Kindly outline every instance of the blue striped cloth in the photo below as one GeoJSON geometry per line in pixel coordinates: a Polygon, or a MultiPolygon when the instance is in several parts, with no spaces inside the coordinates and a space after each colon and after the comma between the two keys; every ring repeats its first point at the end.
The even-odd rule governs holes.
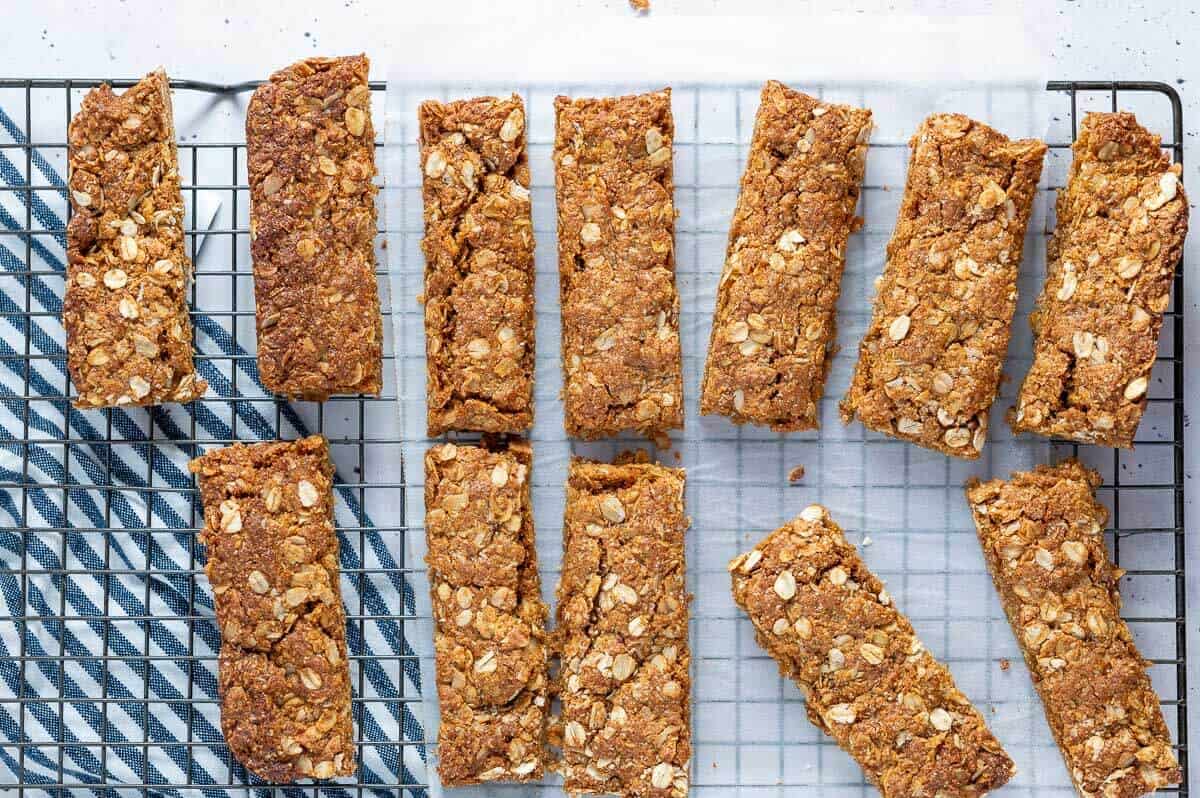
{"type": "MultiPolygon", "coordinates": [[[[145,410],[78,411],[69,407],[61,310],[66,240],[65,152],[0,147],[0,181],[6,186],[49,184],[53,191],[0,191],[0,231],[50,230],[48,235],[0,234],[0,519],[0,785],[71,785],[53,793],[125,795],[101,786],[148,785],[148,795],[246,795],[243,784],[262,785],[231,759],[220,730],[215,655],[220,646],[209,585],[201,573],[203,554],[192,532],[201,516],[186,463],[200,452],[190,439],[293,439],[311,432],[296,408],[263,402],[205,402],[145,410]]],[[[378,530],[363,505],[357,481],[350,485],[338,475],[338,525],[354,529],[341,540],[342,591],[349,614],[366,617],[348,622],[360,767],[355,785],[413,784],[424,771],[424,746],[397,741],[423,741],[423,731],[400,695],[419,696],[419,672],[396,616],[414,614],[413,596],[398,567],[403,544],[397,515],[390,530],[378,530]]],[[[230,333],[231,318],[195,318],[199,374],[209,382],[208,398],[238,396],[236,385],[262,395],[256,364],[230,333]]],[[[24,130],[0,108],[0,143],[28,145],[24,130]]],[[[327,794],[355,794],[355,788],[330,784],[327,794]]]]}

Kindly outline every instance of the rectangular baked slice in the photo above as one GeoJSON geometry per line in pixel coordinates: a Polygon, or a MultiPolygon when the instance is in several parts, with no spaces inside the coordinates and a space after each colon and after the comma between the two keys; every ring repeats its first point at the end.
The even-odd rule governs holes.
{"type": "Polygon", "coordinates": [[[738,200],[730,229],[724,270],[719,283],[701,397],[701,413],[726,415],[736,423],[752,422],[783,431],[815,429],[836,335],[836,311],[848,237],[862,222],[854,215],[864,175],[868,140],[872,124],[869,110],[827,103],[769,80],[763,89],[738,200]]]}
{"type": "Polygon", "coordinates": [[[669,89],[640,95],[595,99],[556,98],[555,162],[561,304],[564,420],[568,434],[585,440],[608,436],[632,429],[657,440],[683,425],[679,300],[675,282],[673,175],[673,123],[669,89]]]}
{"type": "Polygon", "coordinates": [[[980,713],[956,686],[949,670],[925,649],[907,618],[899,612],[879,579],[867,567],[824,508],[815,504],[729,563],[734,601],[751,617],[759,644],[776,660],[783,675],[796,681],[806,698],[808,718],[859,762],[868,778],[886,798],[916,798],[934,796],[978,796],[1004,785],[1015,772],[1013,762],[987,727],[980,713]]]}
{"type": "Polygon", "coordinates": [[[542,779],[548,758],[545,748],[549,707],[548,656],[545,628],[547,609],[541,600],[530,495],[531,450],[526,442],[514,441],[505,448],[487,448],[447,443],[430,448],[425,457],[425,489],[427,556],[435,626],[436,679],[440,708],[438,773],[445,787],[499,781],[536,781],[542,779]]]}
{"type": "Polygon", "coordinates": [[[628,796],[687,796],[691,753],[688,603],[685,580],[684,535],[689,523],[684,510],[684,471],[654,464],[627,462],[612,465],[575,459],[569,469],[563,536],[564,556],[557,596],[555,651],[560,663],[556,687],[562,703],[560,726],[562,757],[559,767],[567,793],[609,793],[628,796]]]}
{"type": "Polygon", "coordinates": [[[493,433],[520,433],[533,423],[534,337],[534,248],[523,101],[516,94],[508,98],[484,97],[447,103],[426,100],[419,109],[425,233],[422,245],[426,257],[424,303],[427,359],[428,435],[434,437],[452,429],[493,433]]]}
{"type": "Polygon", "coordinates": [[[193,360],[193,342],[187,300],[193,266],[185,253],[182,198],[169,81],[161,68],[118,96],[105,84],[87,93],[68,128],[68,156],[71,217],[67,230],[68,267],[63,312],[70,378],[78,394],[72,404],[82,409],[193,401],[203,395],[208,384],[196,376],[193,360]]]}
{"type": "Polygon", "coordinates": [[[213,591],[222,644],[218,662],[222,729],[230,752],[247,770],[270,782],[284,783],[306,778],[324,779],[355,774],[356,764],[344,609],[339,587],[339,545],[333,521],[333,469],[324,437],[312,436],[296,441],[233,445],[204,454],[190,463],[190,471],[197,475],[205,522],[200,538],[207,552],[205,571],[213,591]]]}
{"type": "Polygon", "coordinates": [[[1100,475],[1070,459],[1056,466],[1040,466],[1031,472],[1016,472],[1009,480],[971,481],[966,488],[981,544],[1003,606],[1043,704],[1046,717],[1079,795],[1131,798],[1180,782],[1181,772],[1148,670],[1120,613],[1119,581],[1124,572],[1112,563],[1105,548],[1103,530],[1109,513],[1093,497],[1100,475]]]}
{"type": "Polygon", "coordinates": [[[290,398],[323,401],[333,394],[380,394],[382,383],[382,325],[374,249],[376,231],[374,138],[366,55],[337,58],[308,58],[279,71],[253,93],[246,114],[247,163],[251,201],[251,250],[254,276],[259,374],[267,390],[290,398]]]}
{"type": "Polygon", "coordinates": [[[976,459],[986,442],[990,408],[997,394],[1010,336],[1024,239],[1047,146],[1036,139],[1011,140],[992,128],[960,114],[935,114],[925,119],[914,137],[905,191],[875,298],[872,321],[862,341],[851,385],[839,408],[846,424],[856,417],[868,428],[961,458],[976,459]]]}
{"type": "Polygon", "coordinates": [[[1069,180],[1057,199],[1057,228],[1049,245],[1046,283],[1031,321],[1036,337],[1033,362],[1008,418],[1013,429],[1109,446],[1130,447],[1143,414],[1163,319],[1188,226],[1188,202],[1180,181],[1181,169],[1160,149],[1160,138],[1141,127],[1131,113],[1088,113],[1074,145],[1069,180]]]}

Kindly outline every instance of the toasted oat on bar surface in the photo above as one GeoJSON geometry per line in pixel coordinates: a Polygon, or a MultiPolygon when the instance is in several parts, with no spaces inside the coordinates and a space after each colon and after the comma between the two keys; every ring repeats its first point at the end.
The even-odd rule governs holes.
{"type": "Polygon", "coordinates": [[[1180,181],[1181,169],[1160,149],[1160,138],[1139,125],[1131,113],[1090,113],[1085,117],[1075,144],[1068,184],[1057,196],[1057,228],[1048,248],[1048,274],[1032,322],[1036,338],[1034,358],[1009,419],[1013,429],[1111,446],[1130,447],[1143,413],[1163,319],[1188,226],[1188,202],[1180,181]]]}
{"type": "Polygon", "coordinates": [[[1160,706],[1147,673],[1148,662],[1138,652],[1129,629],[1120,616],[1119,580],[1124,572],[1110,561],[1102,538],[1108,511],[1093,499],[1100,475],[1071,459],[1054,467],[1040,466],[1031,472],[1015,472],[1010,480],[971,481],[966,489],[984,553],[1003,605],[1043,703],[1046,716],[1079,795],[1131,798],[1180,782],[1181,775],[1160,706]]]}
{"type": "Polygon", "coordinates": [[[545,625],[547,610],[541,599],[530,497],[531,452],[527,443],[514,441],[506,448],[492,449],[447,443],[430,448],[425,457],[427,559],[435,625],[436,675],[441,717],[439,733],[439,774],[444,786],[496,781],[540,781],[548,760],[545,748],[548,704],[548,658],[545,625]]]}
{"type": "Polygon", "coordinates": [[[191,401],[203,395],[208,384],[195,375],[191,326],[186,302],[192,267],[184,249],[183,208],[169,82],[161,68],[118,96],[107,84],[88,92],[68,128],[71,217],[67,230],[68,269],[63,313],[70,376],[78,393],[73,403],[79,409],[191,401]]]}
{"type": "Polygon", "coordinates": [[[679,308],[675,279],[674,222],[672,151],[674,131],[669,89],[640,95],[597,99],[556,98],[555,160],[564,379],[563,399],[566,431],[573,436],[591,440],[632,428],[655,439],[683,425],[679,308]]]}
{"type": "Polygon", "coordinates": [[[218,665],[222,729],[231,753],[252,773],[273,782],[352,775],[356,770],[344,612],[338,581],[338,542],[333,522],[332,467],[325,438],[315,435],[298,441],[235,445],[207,453],[189,463],[198,478],[205,522],[200,538],[207,550],[206,574],[213,589],[222,642],[218,665]]]}
{"type": "Polygon", "coordinates": [[[427,100],[419,108],[425,230],[422,245],[426,259],[424,299],[428,382],[428,434],[432,437],[453,429],[515,434],[531,427],[533,420],[534,340],[534,249],[523,102],[516,94],[507,99],[484,97],[448,103],[427,100]]]}
{"type": "Polygon", "coordinates": [[[688,603],[685,581],[684,533],[688,525],[683,502],[684,470],[646,463],[627,462],[611,465],[576,459],[569,468],[564,529],[564,556],[561,580],[557,589],[557,628],[553,635],[560,666],[556,687],[563,703],[559,727],[563,759],[559,766],[567,793],[610,793],[626,796],[687,796],[691,753],[688,603]]]}
{"type": "Polygon", "coordinates": [[[701,399],[701,413],[727,415],[736,423],[753,422],[780,431],[815,429],[818,425],[818,411],[835,341],[836,310],[848,236],[862,223],[854,214],[864,174],[871,111],[824,102],[770,80],[764,86],[737,205],[730,230],[725,266],[718,289],[701,399]]]}
{"type": "Polygon", "coordinates": [[[777,662],[782,674],[795,680],[807,699],[808,718],[853,756],[885,798],[981,795],[1008,782],[1015,767],[978,712],[956,686],[949,670],[925,649],[906,617],[897,610],[880,580],[873,575],[823,507],[814,504],[729,564],[734,600],[751,618],[759,642],[777,662]]]}
{"type": "Polygon", "coordinates": [[[934,114],[924,121],[914,136],[905,192],[875,300],[872,321],[863,339],[851,385],[840,407],[845,423],[857,416],[866,427],[954,456],[977,459],[986,440],[990,407],[996,396],[1010,336],[1022,248],[1046,146],[1036,139],[1011,140],[989,127],[960,114],[934,114]]]}
{"type": "Polygon", "coordinates": [[[254,273],[259,374],[266,389],[290,397],[321,401],[337,393],[379,394],[382,383],[382,322],[375,271],[374,237],[376,233],[374,135],[371,119],[367,58],[363,55],[339,58],[308,58],[277,72],[251,96],[246,118],[247,162],[251,196],[251,249],[254,273]]]}

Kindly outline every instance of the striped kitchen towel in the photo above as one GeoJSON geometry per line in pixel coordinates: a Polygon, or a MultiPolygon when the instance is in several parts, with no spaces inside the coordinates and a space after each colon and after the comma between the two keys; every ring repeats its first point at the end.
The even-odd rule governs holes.
{"type": "Polygon", "coordinates": [[[229,154],[237,169],[238,150],[226,147],[221,165],[206,171],[209,148],[183,149],[185,181],[200,187],[186,192],[189,227],[215,223],[206,240],[197,239],[197,313],[194,317],[198,372],[211,385],[205,400],[185,406],[84,412],[70,408],[61,309],[65,263],[65,146],[29,144],[27,110],[11,116],[0,109],[0,644],[0,788],[20,784],[58,795],[125,795],[130,786],[149,796],[246,795],[245,785],[262,785],[231,759],[220,730],[215,673],[219,638],[195,529],[202,519],[186,463],[215,441],[299,438],[321,428],[329,436],[338,467],[337,506],[360,765],[356,779],[328,783],[327,794],[396,793],[394,785],[413,785],[424,770],[423,732],[408,706],[420,691],[418,667],[404,638],[404,620],[415,611],[404,573],[401,458],[376,458],[356,441],[368,430],[387,426],[385,409],[348,400],[324,406],[276,404],[262,390],[253,354],[238,342],[254,339],[244,189],[229,186],[229,154]]]}

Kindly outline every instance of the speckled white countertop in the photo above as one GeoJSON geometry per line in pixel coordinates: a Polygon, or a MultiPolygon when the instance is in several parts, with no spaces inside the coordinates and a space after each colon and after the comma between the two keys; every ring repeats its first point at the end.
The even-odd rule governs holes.
{"type": "MultiPolygon", "coordinates": [[[[516,16],[576,10],[631,17],[626,0],[446,0],[431,3],[408,0],[357,1],[299,0],[270,4],[270,9],[248,18],[244,0],[206,0],[203,4],[42,0],[37,3],[23,3],[5,13],[0,75],[7,77],[56,76],[65,77],[134,76],[161,62],[172,75],[223,82],[253,79],[304,54],[370,51],[376,75],[383,76],[394,59],[398,31],[423,19],[435,21],[464,20],[502,7],[516,16]]],[[[1166,81],[1176,86],[1185,105],[1186,184],[1200,187],[1200,9],[1186,0],[1031,3],[1026,12],[1051,50],[1053,76],[1072,79],[1140,79],[1166,81]]],[[[1200,549],[1200,512],[1193,477],[1200,465],[1200,444],[1194,428],[1186,428],[1190,583],[1189,608],[1190,689],[1193,697],[1200,695],[1200,549]]],[[[653,0],[653,14],[782,14],[825,13],[829,4],[781,0],[653,0]]],[[[893,1],[840,3],[844,11],[867,16],[887,13],[982,14],[1014,8],[1012,3],[969,0],[918,2],[893,1]]],[[[1200,260],[1200,235],[1193,233],[1188,243],[1189,272],[1184,300],[1188,351],[1200,341],[1200,283],[1193,277],[1200,260]]],[[[1189,373],[1187,394],[1189,414],[1200,396],[1200,377],[1189,373]]],[[[1192,738],[1200,741],[1200,714],[1190,712],[1192,738]]],[[[797,30],[798,46],[804,31],[797,30]]]]}

